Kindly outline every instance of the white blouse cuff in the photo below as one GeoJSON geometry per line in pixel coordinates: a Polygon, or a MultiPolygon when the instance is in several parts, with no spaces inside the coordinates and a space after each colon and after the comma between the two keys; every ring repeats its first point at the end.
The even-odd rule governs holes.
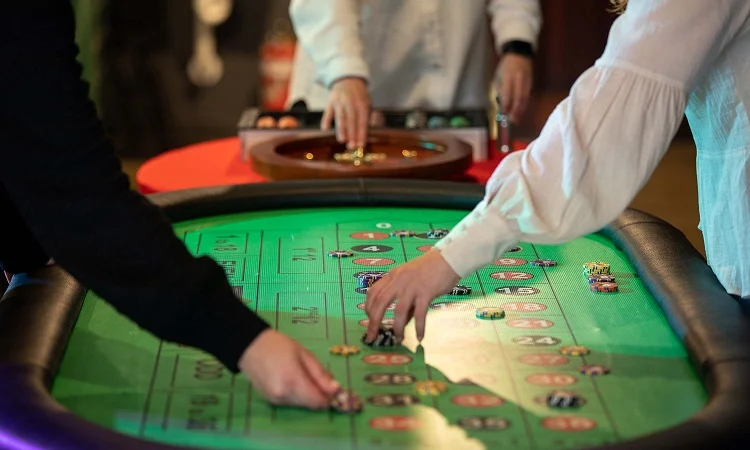
{"type": "Polygon", "coordinates": [[[491,263],[518,242],[518,233],[513,231],[502,218],[485,207],[483,201],[472,213],[468,215],[444,238],[435,245],[451,268],[462,278],[491,263]]]}

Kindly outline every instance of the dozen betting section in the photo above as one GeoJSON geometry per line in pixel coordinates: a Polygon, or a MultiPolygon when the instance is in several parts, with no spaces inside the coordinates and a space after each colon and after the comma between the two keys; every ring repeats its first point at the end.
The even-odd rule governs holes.
{"type": "MultiPolygon", "coordinates": [[[[605,262],[588,262],[583,265],[583,272],[588,282],[591,291],[599,293],[614,293],[619,291],[615,278],[610,272],[610,265],[605,262]]],[[[360,396],[351,390],[342,388],[332,397],[330,408],[342,414],[355,414],[363,411],[364,403],[360,396]]],[[[583,400],[580,395],[572,391],[556,389],[546,394],[542,401],[551,408],[576,408],[583,405],[583,400]]],[[[382,323],[375,338],[368,342],[364,333],[361,339],[362,343],[369,347],[383,349],[393,348],[398,345],[392,328],[382,323]]],[[[441,381],[429,380],[415,382],[415,391],[422,396],[440,396],[448,390],[447,384],[441,381]]],[[[478,320],[502,320],[505,316],[505,311],[502,307],[488,306],[476,307],[475,316],[478,320]]],[[[384,271],[369,271],[356,274],[359,288],[368,289],[388,274],[384,271]]],[[[581,374],[588,376],[598,376],[610,374],[610,368],[599,364],[585,364],[580,367],[581,374]]],[[[357,345],[341,344],[330,347],[330,352],[335,355],[347,357],[358,354],[361,350],[357,345]]],[[[591,350],[584,346],[570,345],[560,347],[561,354],[568,356],[584,356],[590,354],[591,350]]],[[[428,231],[422,235],[428,239],[440,239],[446,236],[450,230],[439,228],[428,231]]],[[[460,296],[472,294],[471,286],[456,285],[446,295],[460,296]]],[[[349,258],[356,254],[351,250],[330,250],[328,256],[334,258],[349,258]]],[[[557,266],[558,262],[548,259],[536,259],[529,263],[534,266],[547,268],[557,266]]],[[[408,239],[418,235],[410,230],[397,230],[390,233],[393,238],[408,239]]],[[[512,248],[511,252],[520,250],[520,248],[512,248]]]]}

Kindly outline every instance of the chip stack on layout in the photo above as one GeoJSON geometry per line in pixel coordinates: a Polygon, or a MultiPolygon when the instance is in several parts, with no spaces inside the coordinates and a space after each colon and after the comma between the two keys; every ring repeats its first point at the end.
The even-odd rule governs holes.
{"type": "Polygon", "coordinates": [[[560,408],[574,408],[582,405],[582,398],[574,392],[562,390],[557,390],[550,393],[546,396],[546,404],[551,407],[560,408]]]}
{"type": "Polygon", "coordinates": [[[610,265],[605,262],[589,262],[584,264],[583,269],[586,276],[592,275],[604,275],[610,273],[610,265]]]}
{"type": "Polygon", "coordinates": [[[359,347],[352,345],[341,344],[343,345],[336,345],[329,348],[330,352],[335,355],[347,356],[356,354],[360,352],[359,347]]]}
{"type": "Polygon", "coordinates": [[[529,263],[533,266],[542,267],[552,267],[557,265],[557,263],[555,260],[547,259],[535,259],[537,260],[533,260],[529,263]]]}
{"type": "Polygon", "coordinates": [[[364,288],[369,288],[383,277],[386,273],[376,272],[372,272],[370,273],[364,273],[357,276],[358,286],[364,288]]]}
{"type": "Polygon", "coordinates": [[[347,250],[332,250],[328,252],[328,256],[330,257],[341,258],[345,258],[353,256],[355,254],[351,251],[347,250]]]}
{"type": "Polygon", "coordinates": [[[338,412],[347,414],[350,413],[357,413],[363,410],[363,403],[360,397],[352,391],[342,389],[335,393],[331,401],[331,408],[338,412]]]}
{"type": "Polygon", "coordinates": [[[596,376],[605,375],[610,373],[610,369],[608,367],[598,364],[587,364],[580,367],[579,371],[584,375],[589,376],[596,376]]]}
{"type": "Polygon", "coordinates": [[[494,307],[488,306],[486,307],[480,307],[476,309],[476,318],[486,320],[496,320],[501,319],[505,317],[505,310],[499,307],[494,307]]]}
{"type": "Polygon", "coordinates": [[[588,276],[588,280],[589,284],[598,283],[612,283],[616,281],[616,279],[613,275],[609,274],[604,274],[606,275],[592,275],[588,276]]]}
{"type": "Polygon", "coordinates": [[[458,285],[454,286],[448,294],[449,295],[457,296],[461,296],[470,295],[472,291],[472,288],[468,286],[458,285]]]}
{"type": "Polygon", "coordinates": [[[380,327],[378,331],[377,335],[373,341],[368,343],[366,340],[366,332],[361,339],[364,344],[373,347],[393,347],[396,343],[395,334],[391,328],[384,327],[380,327]]]}
{"type": "Polygon", "coordinates": [[[606,293],[611,293],[618,292],[619,288],[618,284],[613,282],[595,282],[590,284],[590,288],[593,292],[606,293]]]}
{"type": "Polygon", "coordinates": [[[446,236],[447,236],[450,230],[439,228],[435,229],[432,229],[426,234],[429,239],[441,239],[446,236]]]}
{"type": "Polygon", "coordinates": [[[424,381],[420,381],[415,384],[415,388],[418,394],[425,396],[437,396],[447,391],[447,384],[441,381],[429,380],[424,381]]]}

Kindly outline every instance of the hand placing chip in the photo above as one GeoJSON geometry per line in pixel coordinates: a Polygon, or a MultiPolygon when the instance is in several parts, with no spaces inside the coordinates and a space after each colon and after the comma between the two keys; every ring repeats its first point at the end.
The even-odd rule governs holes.
{"type": "Polygon", "coordinates": [[[403,339],[405,326],[413,316],[415,320],[417,338],[422,341],[425,331],[425,320],[429,305],[434,299],[445,294],[455,287],[460,278],[448,264],[442,256],[439,250],[433,249],[427,253],[388,272],[388,276],[384,277],[368,289],[365,309],[369,318],[369,324],[366,336],[367,341],[375,339],[386,310],[391,303],[396,300],[393,331],[398,342],[403,339]]]}
{"type": "Polygon", "coordinates": [[[294,340],[273,329],[266,329],[254,340],[243,354],[239,363],[240,369],[253,385],[254,390],[262,395],[266,400],[275,405],[295,406],[316,409],[328,408],[332,397],[340,388],[339,384],[310,351],[294,340]]]}

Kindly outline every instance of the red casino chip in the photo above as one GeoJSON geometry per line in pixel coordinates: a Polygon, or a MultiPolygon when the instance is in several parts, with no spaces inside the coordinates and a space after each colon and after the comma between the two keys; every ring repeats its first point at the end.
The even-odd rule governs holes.
{"type": "Polygon", "coordinates": [[[590,285],[590,289],[594,292],[603,293],[613,293],[619,290],[618,284],[613,282],[595,282],[590,285]]]}

